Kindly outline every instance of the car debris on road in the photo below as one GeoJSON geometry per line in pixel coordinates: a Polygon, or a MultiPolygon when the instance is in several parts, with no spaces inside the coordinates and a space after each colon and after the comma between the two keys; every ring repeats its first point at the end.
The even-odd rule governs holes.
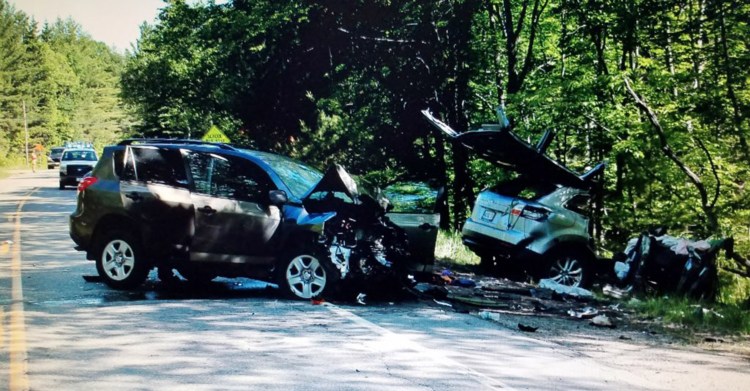
{"type": "Polygon", "coordinates": [[[597,315],[591,320],[590,324],[594,326],[608,328],[615,328],[616,326],[614,322],[608,317],[605,315],[597,315]]]}
{"type": "Polygon", "coordinates": [[[458,273],[445,270],[434,274],[432,281],[415,284],[411,289],[414,294],[443,307],[452,307],[455,311],[474,313],[481,318],[498,322],[502,320],[504,315],[513,314],[531,316],[555,316],[575,320],[591,320],[591,326],[613,328],[616,320],[625,315],[618,304],[613,304],[605,299],[598,299],[589,291],[578,288],[582,291],[563,286],[565,289],[555,290],[548,287],[557,285],[547,283],[538,285],[466,273],[458,273]],[[476,284],[472,288],[453,283],[459,280],[471,281],[476,284]]]}
{"type": "Polygon", "coordinates": [[[692,240],[682,237],[668,235],[665,228],[657,227],[629,240],[624,251],[615,255],[614,272],[616,286],[606,286],[603,294],[616,298],[626,298],[634,292],[639,293],[650,291],[661,293],[673,293],[700,299],[714,300],[718,290],[718,274],[717,259],[722,249],[730,260],[734,253],[734,241],[732,237],[712,240],[692,240]]]}

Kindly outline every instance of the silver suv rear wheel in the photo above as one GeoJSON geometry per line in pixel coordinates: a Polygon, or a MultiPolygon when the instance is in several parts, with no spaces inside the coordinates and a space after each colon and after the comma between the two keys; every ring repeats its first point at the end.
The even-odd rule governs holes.
{"type": "Polygon", "coordinates": [[[581,251],[562,251],[555,254],[550,263],[545,277],[551,279],[559,284],[574,287],[585,287],[588,280],[588,259],[581,251]]]}

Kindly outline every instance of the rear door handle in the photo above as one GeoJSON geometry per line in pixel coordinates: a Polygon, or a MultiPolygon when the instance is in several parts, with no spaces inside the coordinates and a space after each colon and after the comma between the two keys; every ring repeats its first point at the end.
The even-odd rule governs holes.
{"type": "Polygon", "coordinates": [[[216,210],[211,207],[208,205],[198,209],[200,212],[206,214],[210,215],[216,213],[216,210]]]}

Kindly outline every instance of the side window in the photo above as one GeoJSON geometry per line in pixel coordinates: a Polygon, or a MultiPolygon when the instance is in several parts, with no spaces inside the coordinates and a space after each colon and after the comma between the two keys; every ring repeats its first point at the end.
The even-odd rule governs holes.
{"type": "MultiPolygon", "coordinates": [[[[121,159],[116,152],[115,157],[116,161],[122,159],[122,171],[121,178],[125,180],[136,180],[141,182],[168,185],[178,187],[187,187],[187,177],[182,159],[178,151],[165,148],[152,147],[146,146],[132,147],[125,150],[121,159]]],[[[119,163],[116,163],[116,170],[119,163]]]]}
{"type": "Polygon", "coordinates": [[[130,148],[125,149],[116,151],[114,156],[115,158],[115,169],[117,173],[121,180],[132,181],[136,181],[135,165],[132,152],[130,148]],[[118,169],[118,165],[120,166],[118,169]]]}
{"type": "Polygon", "coordinates": [[[113,151],[113,157],[114,171],[117,176],[122,179],[130,179],[125,177],[124,173],[125,159],[125,149],[117,149],[113,151]]]}
{"type": "Polygon", "coordinates": [[[268,193],[270,181],[265,173],[249,161],[233,157],[207,153],[201,153],[189,151],[183,151],[187,159],[194,186],[194,191],[200,193],[216,197],[249,201],[259,201],[264,200],[268,193]]]}

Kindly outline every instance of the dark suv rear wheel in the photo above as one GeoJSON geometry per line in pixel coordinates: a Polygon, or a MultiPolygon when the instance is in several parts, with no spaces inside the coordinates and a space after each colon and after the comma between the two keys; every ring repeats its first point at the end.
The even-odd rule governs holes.
{"type": "Polygon", "coordinates": [[[132,289],[142,284],[145,280],[150,269],[147,263],[143,258],[142,248],[138,239],[128,232],[118,230],[114,230],[105,233],[99,238],[96,265],[99,276],[110,286],[117,289],[132,289]]]}

